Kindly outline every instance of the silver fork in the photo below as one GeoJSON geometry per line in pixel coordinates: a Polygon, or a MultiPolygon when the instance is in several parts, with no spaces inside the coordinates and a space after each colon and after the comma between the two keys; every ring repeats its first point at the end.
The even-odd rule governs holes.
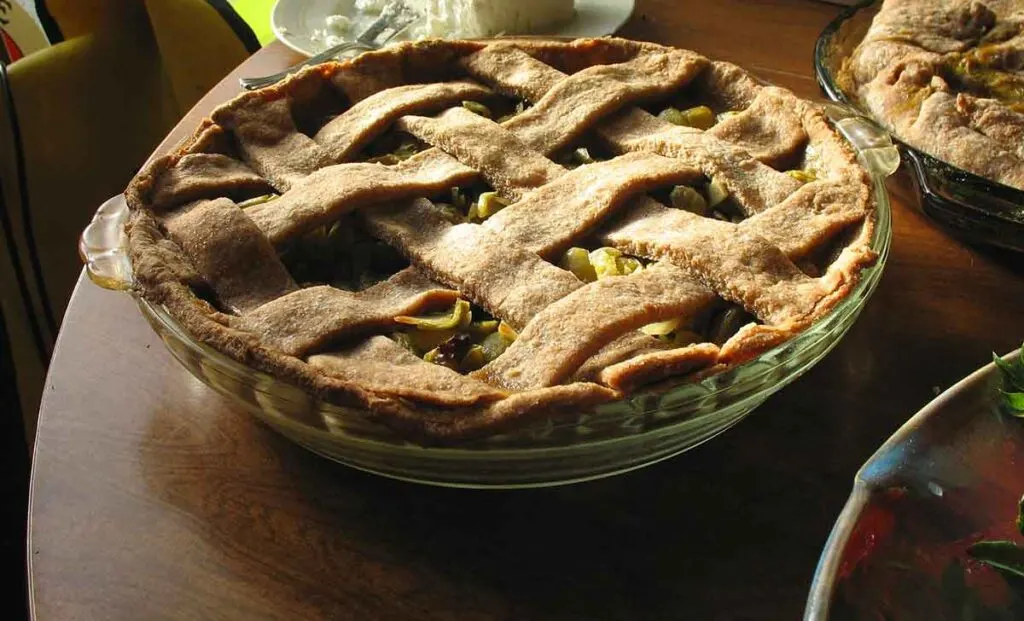
{"type": "Polygon", "coordinates": [[[247,90],[255,90],[278,82],[304,67],[329,61],[343,52],[355,49],[370,50],[379,48],[423,16],[407,6],[404,0],[394,0],[383,7],[379,16],[354,40],[336,45],[278,73],[262,77],[240,79],[241,86],[247,90]],[[386,35],[382,39],[377,40],[382,34],[386,35]]]}

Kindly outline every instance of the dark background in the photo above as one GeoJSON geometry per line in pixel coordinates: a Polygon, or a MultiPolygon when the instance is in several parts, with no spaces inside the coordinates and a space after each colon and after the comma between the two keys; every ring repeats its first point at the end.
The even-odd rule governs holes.
{"type": "Polygon", "coordinates": [[[17,621],[27,618],[25,543],[29,471],[29,455],[14,377],[12,361],[2,315],[0,315],[0,500],[0,587],[1,617],[17,621]]]}

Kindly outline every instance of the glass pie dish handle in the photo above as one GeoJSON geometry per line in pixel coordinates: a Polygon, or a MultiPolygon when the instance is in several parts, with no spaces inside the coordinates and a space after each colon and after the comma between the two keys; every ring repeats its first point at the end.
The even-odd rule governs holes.
{"type": "Polygon", "coordinates": [[[900,154],[889,133],[872,121],[850,107],[835,103],[824,104],[826,114],[839,132],[857,150],[859,162],[870,172],[883,178],[890,176],[900,167],[900,154]]]}
{"type": "Polygon", "coordinates": [[[117,291],[125,291],[131,289],[132,285],[131,263],[127,254],[127,234],[125,229],[129,214],[128,206],[122,193],[102,203],[91,221],[82,232],[79,242],[79,254],[84,263],[88,277],[95,283],[104,288],[117,291]]]}

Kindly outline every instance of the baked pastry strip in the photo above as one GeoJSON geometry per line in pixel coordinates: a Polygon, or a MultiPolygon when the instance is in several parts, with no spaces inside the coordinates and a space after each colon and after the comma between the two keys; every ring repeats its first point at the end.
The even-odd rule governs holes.
{"type": "Polygon", "coordinates": [[[424,361],[394,341],[384,336],[373,336],[350,347],[327,354],[312,355],[307,360],[308,364],[342,380],[359,384],[368,391],[389,394],[404,398],[451,407],[466,407],[503,398],[507,393],[484,382],[465,376],[445,367],[424,361]]]}
{"type": "Polygon", "coordinates": [[[363,290],[355,292],[337,289],[326,285],[304,288],[282,296],[232,320],[231,325],[257,334],[263,342],[287,354],[301,357],[313,351],[321,351],[330,343],[342,337],[352,337],[375,331],[383,331],[395,327],[394,317],[402,315],[414,315],[452,305],[459,297],[458,291],[444,288],[428,279],[415,268],[407,268],[385,281],[363,290]]]}
{"type": "Polygon", "coordinates": [[[477,83],[468,81],[449,82],[400,86],[385,90],[360,101],[325,124],[312,138],[324,149],[324,157],[320,167],[349,160],[374,139],[390,129],[400,117],[411,114],[424,114],[441,110],[465,100],[478,101],[493,95],[490,90],[477,83]]]}
{"type": "MultiPolygon", "coordinates": [[[[761,86],[752,102],[741,111],[721,119],[704,133],[710,138],[715,138],[703,147],[710,152],[722,152],[724,145],[731,145],[747,153],[756,160],[772,167],[781,166],[791,162],[793,158],[807,143],[807,135],[798,117],[792,109],[792,95],[774,87],[761,86]]],[[[721,63],[713,63],[709,71],[714,71],[721,63]]]]}
{"type": "Polygon", "coordinates": [[[410,133],[453,157],[463,164],[479,172],[484,179],[504,196],[512,200],[518,200],[524,193],[547,184],[565,172],[565,168],[556,164],[528,146],[516,133],[462,107],[455,107],[447,110],[434,118],[407,116],[399,120],[397,127],[410,133]]]}
{"type": "Polygon", "coordinates": [[[251,207],[245,211],[273,245],[279,245],[320,226],[334,222],[344,214],[359,208],[376,204],[438,194],[453,187],[470,184],[479,178],[477,171],[464,165],[440,151],[431,149],[417,154],[393,166],[373,163],[346,163],[323,168],[302,179],[289,191],[272,201],[251,207]]]}
{"type": "MultiPolygon", "coordinates": [[[[570,144],[584,132],[623,108],[646,101],[666,97],[677,91],[691,81],[707,63],[706,59],[689,52],[673,50],[661,52],[643,52],[632,60],[618,64],[593,66],[568,76],[558,73],[560,79],[542,91],[536,87],[528,98],[535,105],[505,122],[505,127],[514,133],[529,146],[547,155],[570,144]]],[[[469,57],[487,54],[489,47],[469,57]]],[[[515,72],[516,67],[506,67],[506,73],[515,72]]]]}
{"type": "Polygon", "coordinates": [[[284,192],[318,166],[324,158],[323,150],[314,140],[298,130],[291,109],[291,101],[285,97],[273,98],[273,90],[262,97],[238,98],[229,106],[215,111],[212,116],[215,122],[230,130],[234,137],[243,160],[261,176],[268,180],[279,192],[284,192]]]}
{"type": "MultiPolygon", "coordinates": [[[[365,396],[371,407],[368,413],[371,418],[376,417],[393,429],[420,438],[443,439],[464,439],[481,435],[498,433],[539,420],[557,421],[560,417],[574,417],[596,405],[621,398],[621,393],[597,384],[586,382],[576,382],[519,393],[510,393],[500,401],[471,407],[454,407],[442,405],[437,408],[403,399],[395,399],[389,393],[372,394],[365,396]]],[[[344,363],[357,366],[367,363],[363,357],[347,357],[344,363]]],[[[471,380],[465,376],[458,376],[462,379],[471,380]]]]}
{"type": "Polygon", "coordinates": [[[742,150],[697,129],[673,125],[639,109],[634,109],[610,120],[596,132],[615,152],[648,152],[678,159],[688,165],[699,169],[708,177],[724,185],[734,201],[747,216],[761,212],[779,203],[801,186],[800,182],[761,163],[742,150]]]}
{"type": "Polygon", "coordinates": [[[602,384],[621,391],[627,391],[668,378],[689,375],[716,367],[721,357],[721,349],[713,343],[700,343],[685,347],[660,350],[647,350],[639,352],[620,361],[604,364],[589,370],[586,364],[580,369],[584,377],[593,377],[602,384]]]}
{"type": "Polygon", "coordinates": [[[744,230],[733,224],[682,212],[673,218],[683,226],[666,231],[658,219],[647,220],[645,210],[636,209],[628,212],[626,223],[601,236],[603,241],[631,255],[670,261],[687,269],[724,298],[739,304],[766,323],[780,325],[792,322],[801,323],[813,314],[821,299],[831,293],[830,283],[807,275],[788,259],[783,252],[762,237],[744,230]]]}
{"type": "MultiPolygon", "coordinates": [[[[792,261],[803,258],[849,227],[863,221],[870,207],[867,197],[840,182],[816,181],[803,186],[774,208],[745,219],[734,225],[738,231],[762,238],[777,248],[792,261]]],[[[602,240],[610,244],[623,243],[630,239],[638,243],[649,243],[652,235],[657,236],[662,231],[681,230],[700,220],[699,216],[682,210],[669,208],[652,201],[630,212],[607,228],[602,234],[602,240]]]]}
{"type": "Polygon", "coordinates": [[[564,249],[601,227],[631,197],[673,185],[692,183],[701,179],[701,172],[677,161],[650,154],[634,153],[570,170],[552,182],[530,193],[520,201],[498,212],[483,222],[482,226],[502,236],[509,244],[524,247],[554,261],[564,249]]]}
{"type": "Polygon", "coordinates": [[[588,358],[617,337],[648,324],[678,317],[684,317],[684,323],[712,304],[718,298],[710,290],[695,282],[682,270],[670,264],[659,263],[629,275],[599,280],[583,287],[549,305],[528,323],[515,342],[499,357],[472,375],[512,391],[523,391],[561,383],[567,378],[588,358]]]}
{"type": "Polygon", "coordinates": [[[264,235],[231,199],[223,198],[199,203],[187,211],[167,221],[166,226],[169,235],[191,259],[199,273],[216,293],[219,302],[235,312],[243,313],[297,290],[297,285],[264,235]]]}
{"type": "Polygon", "coordinates": [[[190,153],[183,156],[172,166],[155,178],[151,198],[153,208],[158,211],[164,211],[178,205],[202,199],[209,199],[221,197],[241,198],[273,192],[273,188],[268,182],[245,164],[224,154],[214,153],[190,153]]]}

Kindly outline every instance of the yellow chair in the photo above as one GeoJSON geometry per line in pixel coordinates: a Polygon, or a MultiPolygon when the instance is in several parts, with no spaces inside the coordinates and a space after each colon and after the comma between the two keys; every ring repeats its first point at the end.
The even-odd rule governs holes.
{"type": "Polygon", "coordinates": [[[198,99],[258,45],[252,35],[244,42],[217,8],[218,0],[47,0],[42,11],[52,17],[65,40],[13,63],[0,81],[0,226],[0,306],[9,349],[17,375],[18,395],[29,439],[32,435],[46,366],[66,303],[82,267],[76,251],[78,235],[102,201],[121,191],[159,141],[198,99]]]}
{"type": "Polygon", "coordinates": [[[165,73],[170,81],[179,108],[183,115],[204,94],[227,73],[260,47],[255,35],[224,0],[144,0],[164,65],[165,73]]]}

